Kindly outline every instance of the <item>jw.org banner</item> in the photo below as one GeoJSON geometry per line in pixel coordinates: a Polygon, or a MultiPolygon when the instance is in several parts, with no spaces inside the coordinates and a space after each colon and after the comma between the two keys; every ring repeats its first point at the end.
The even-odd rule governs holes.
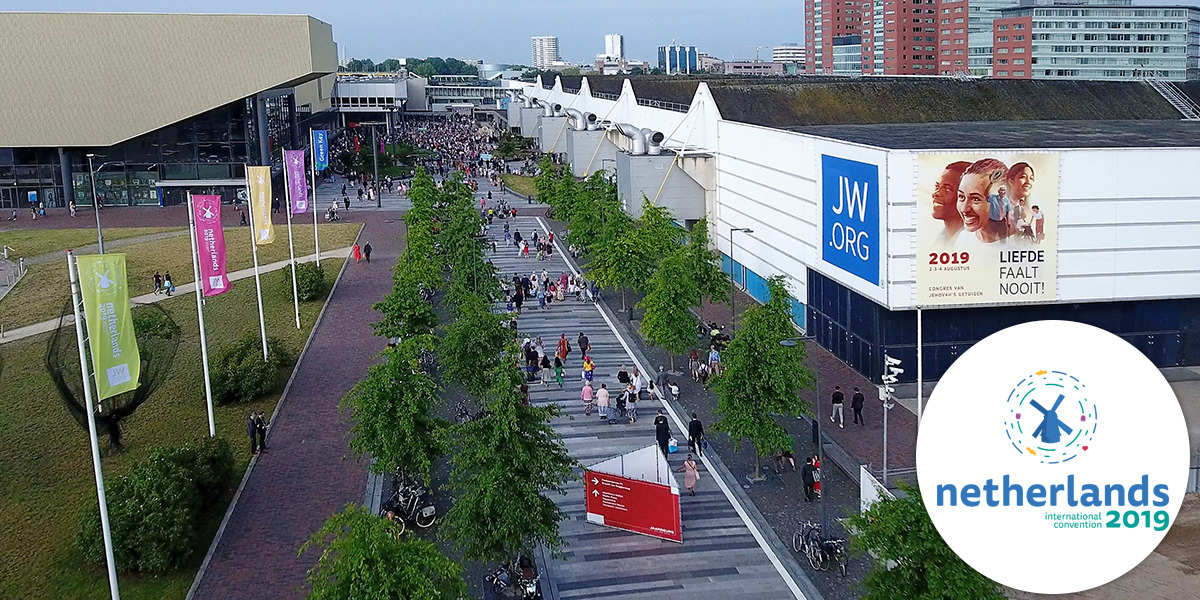
{"type": "Polygon", "coordinates": [[[88,336],[99,401],[134,389],[138,386],[140,374],[140,359],[130,307],[124,254],[78,255],[76,260],[88,336]]]}
{"type": "Polygon", "coordinates": [[[271,182],[270,167],[266,166],[247,167],[247,176],[250,193],[250,203],[252,207],[253,216],[251,224],[255,245],[266,245],[274,242],[275,237],[271,214],[272,205],[271,198],[271,182]]]}
{"type": "Polygon", "coordinates": [[[1058,196],[1059,157],[1056,153],[997,153],[920,154],[917,163],[917,305],[930,306],[1047,302],[1056,300],[1058,196]]]}
{"type": "Polygon", "coordinates": [[[328,138],[326,130],[313,130],[314,165],[316,170],[323,170],[327,168],[329,163],[328,146],[328,138]]]}
{"type": "Polygon", "coordinates": [[[226,269],[226,248],[221,220],[221,197],[217,195],[193,195],[192,199],[198,255],[203,294],[207,298],[228,292],[231,288],[226,269]]]}
{"type": "Polygon", "coordinates": [[[826,155],[821,155],[822,181],[822,260],[877,286],[881,285],[880,258],[880,198],[879,169],[877,165],[826,155]]]}
{"type": "Polygon", "coordinates": [[[307,181],[305,173],[305,150],[284,150],[285,175],[291,208],[293,214],[299,214],[306,213],[308,209],[308,198],[307,181]]]}

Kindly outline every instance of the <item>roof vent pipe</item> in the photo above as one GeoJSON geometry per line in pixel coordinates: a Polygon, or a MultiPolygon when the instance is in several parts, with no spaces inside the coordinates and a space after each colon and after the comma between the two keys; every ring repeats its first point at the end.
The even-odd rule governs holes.
{"type": "Polygon", "coordinates": [[[561,104],[553,104],[554,116],[565,116],[564,109],[561,104]]]}
{"type": "Polygon", "coordinates": [[[665,137],[663,133],[652,130],[644,127],[641,132],[645,140],[648,155],[660,155],[662,151],[661,143],[663,142],[665,137]]]}
{"type": "Polygon", "coordinates": [[[646,142],[641,130],[631,124],[625,123],[617,123],[616,126],[619,132],[627,137],[631,140],[630,155],[642,155],[646,153],[646,142]]]}
{"type": "Polygon", "coordinates": [[[581,111],[569,107],[565,112],[571,120],[573,130],[578,131],[582,131],[586,129],[586,123],[584,115],[581,111]]]}
{"type": "Polygon", "coordinates": [[[547,102],[542,104],[543,110],[543,116],[547,117],[554,116],[555,109],[553,108],[557,105],[547,102]]]}
{"type": "Polygon", "coordinates": [[[588,112],[584,114],[584,121],[586,130],[592,131],[598,129],[599,125],[597,116],[593,113],[588,112]]]}
{"type": "Polygon", "coordinates": [[[521,94],[521,98],[523,101],[524,108],[533,108],[534,106],[535,99],[527,94],[521,94]]]}

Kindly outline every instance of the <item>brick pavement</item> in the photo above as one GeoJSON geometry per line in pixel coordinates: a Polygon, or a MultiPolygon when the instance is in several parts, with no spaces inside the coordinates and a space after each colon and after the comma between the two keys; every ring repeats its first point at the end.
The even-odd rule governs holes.
{"type": "Polygon", "coordinates": [[[329,517],[348,503],[363,501],[367,479],[366,461],[354,461],[348,454],[348,416],[337,410],[340,399],[359,381],[384,347],[384,341],[372,333],[371,324],[378,319],[370,307],[392,289],[391,268],[403,249],[402,226],[398,213],[352,210],[346,219],[365,223],[359,242],[370,241],[374,249],[372,264],[349,262],[296,370],[290,389],[281,400],[268,435],[268,450],[251,462],[250,473],[208,560],[206,570],[201,571],[189,600],[250,600],[305,597],[305,574],[318,558],[313,552],[297,557],[297,550],[329,517]]]}

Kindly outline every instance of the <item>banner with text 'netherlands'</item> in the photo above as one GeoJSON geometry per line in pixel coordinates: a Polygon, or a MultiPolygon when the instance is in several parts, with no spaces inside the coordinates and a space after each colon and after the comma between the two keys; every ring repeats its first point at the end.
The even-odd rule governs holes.
{"type": "Polygon", "coordinates": [[[140,360],[130,307],[124,254],[78,255],[76,260],[91,355],[99,401],[134,389],[138,386],[140,374],[140,360]]]}
{"type": "Polygon", "coordinates": [[[221,220],[221,198],[217,195],[194,195],[192,198],[198,256],[203,293],[205,297],[216,296],[230,291],[230,284],[226,269],[226,249],[221,220]]]}

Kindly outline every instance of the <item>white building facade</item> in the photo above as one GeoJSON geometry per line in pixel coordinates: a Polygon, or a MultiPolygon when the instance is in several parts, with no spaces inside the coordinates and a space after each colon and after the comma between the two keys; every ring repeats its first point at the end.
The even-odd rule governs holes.
{"type": "Polygon", "coordinates": [[[532,52],[532,66],[536,69],[544,69],[548,68],[559,61],[559,49],[557,36],[536,36],[531,38],[532,52]]]}

